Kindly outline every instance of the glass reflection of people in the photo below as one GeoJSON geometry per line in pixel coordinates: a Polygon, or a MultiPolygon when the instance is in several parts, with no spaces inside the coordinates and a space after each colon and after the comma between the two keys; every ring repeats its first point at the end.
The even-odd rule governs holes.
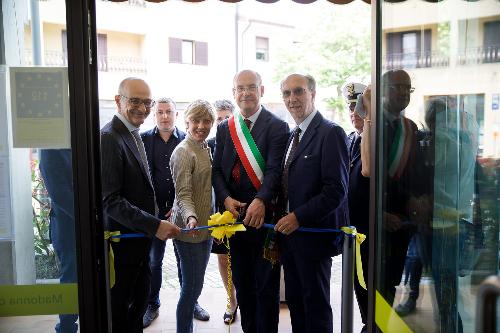
{"type": "MultiPolygon", "coordinates": [[[[344,85],[342,89],[342,94],[346,102],[351,122],[355,130],[347,136],[347,141],[349,156],[349,186],[348,195],[350,224],[356,227],[357,231],[366,235],[369,233],[369,210],[370,188],[370,179],[362,175],[362,164],[360,148],[361,138],[363,134],[364,121],[360,114],[356,111],[357,97],[365,91],[366,86],[360,83],[350,82],[344,85]]],[[[364,326],[361,332],[367,332],[366,323],[367,323],[368,293],[359,283],[358,279],[354,279],[354,287],[362,320],[364,326]]],[[[367,270],[368,264],[369,248],[368,244],[364,244],[361,248],[361,256],[365,281],[368,281],[367,270]]],[[[370,238],[368,235],[367,239],[369,242],[370,238]]]]}
{"type": "MultiPolygon", "coordinates": [[[[228,271],[227,254],[228,250],[223,243],[218,243],[214,241],[213,243],[211,252],[217,254],[219,271],[226,291],[228,287],[228,271]]],[[[224,120],[229,118],[233,114],[234,106],[232,102],[228,100],[217,100],[214,104],[216,115],[216,124],[219,125],[224,120]]],[[[229,301],[229,306],[224,313],[223,318],[225,324],[230,324],[235,321],[237,313],[237,305],[235,288],[233,283],[229,301]]],[[[207,141],[208,144],[213,154],[215,150],[215,136],[207,141]]],[[[215,200],[214,205],[215,207],[215,200]]]]}
{"type": "Polygon", "coordinates": [[[431,241],[432,245],[432,272],[435,288],[435,298],[439,312],[439,332],[463,332],[462,321],[458,312],[458,277],[470,268],[471,262],[465,261],[462,257],[471,255],[465,243],[474,237],[474,222],[475,178],[476,155],[478,151],[478,126],[473,116],[469,113],[450,108],[443,99],[436,98],[429,101],[426,106],[426,121],[430,134],[430,154],[434,159],[434,171],[431,179],[433,191],[432,202],[432,216],[430,225],[432,233],[431,241]]]}
{"type": "MultiPolygon", "coordinates": [[[[396,286],[400,284],[411,234],[410,214],[408,205],[417,181],[413,166],[415,162],[415,151],[418,131],[415,123],[402,114],[410,102],[410,95],[413,91],[410,77],[405,70],[391,70],[384,73],[381,78],[382,101],[384,145],[383,152],[384,191],[382,200],[383,206],[383,231],[379,240],[381,261],[381,273],[379,290],[391,307],[395,296],[396,286]]],[[[371,116],[367,105],[367,115],[364,122],[363,133],[361,145],[362,157],[362,173],[365,177],[370,175],[370,134],[371,116]]]]}
{"type": "MultiPolygon", "coordinates": [[[[40,161],[39,168],[47,191],[51,200],[50,223],[50,238],[59,262],[60,270],[60,283],[77,283],[76,257],[75,236],[74,201],[72,174],[72,155],[70,149],[40,149],[40,161]]],[[[59,316],[60,321],[55,328],[56,332],[61,333],[72,333],[78,331],[78,326],[76,322],[78,318],[78,314],[65,314],[59,316]]]]}
{"type": "MultiPolygon", "coordinates": [[[[172,212],[172,220],[178,227],[192,229],[196,227],[206,226],[211,214],[212,205],[211,154],[206,139],[215,120],[215,116],[211,105],[207,101],[196,100],[187,107],[185,115],[187,134],[185,139],[177,145],[171,156],[170,164],[175,190],[175,197],[172,212]]],[[[195,304],[202,291],[205,273],[209,258],[212,245],[212,240],[207,229],[178,235],[173,241],[178,254],[182,278],[182,282],[179,300],[177,305],[176,320],[177,333],[193,333],[193,321],[195,304]]]]}

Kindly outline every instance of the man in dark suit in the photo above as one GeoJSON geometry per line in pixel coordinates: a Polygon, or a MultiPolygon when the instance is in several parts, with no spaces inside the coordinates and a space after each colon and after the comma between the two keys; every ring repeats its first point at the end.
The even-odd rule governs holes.
{"type": "Polygon", "coordinates": [[[245,333],[272,333],[278,331],[279,311],[279,281],[280,267],[263,258],[263,248],[268,230],[260,229],[265,220],[270,222],[271,214],[268,207],[277,194],[280,176],[280,166],[289,132],[287,124],[260,105],[260,99],[264,92],[260,75],[253,71],[245,70],[236,74],[233,81],[233,94],[240,112],[218,125],[213,165],[213,185],[218,203],[237,216],[242,209],[246,208],[246,214],[241,217],[247,228],[246,232],[236,233],[230,240],[233,279],[236,289],[237,300],[240,307],[242,328],[245,333]],[[249,154],[239,155],[235,147],[243,145],[257,147],[249,154]],[[232,134],[237,135],[236,129],[248,135],[237,139],[232,134]],[[253,163],[257,158],[266,165],[262,168],[261,164],[253,163]]]}
{"type": "MultiPolygon", "coordinates": [[[[369,211],[370,189],[370,178],[362,175],[362,164],[360,146],[362,134],[363,136],[364,119],[356,111],[357,97],[365,91],[366,86],[360,83],[350,82],[344,85],[342,89],[342,94],[346,102],[351,122],[355,130],[347,136],[347,141],[349,156],[349,185],[348,196],[350,224],[356,227],[358,232],[368,235],[369,229],[369,211]]],[[[361,316],[364,326],[361,332],[367,332],[366,323],[367,323],[368,293],[359,283],[358,279],[354,279],[354,287],[361,316]]],[[[369,250],[369,244],[364,244],[360,247],[362,264],[365,269],[363,270],[365,281],[368,281],[367,273],[369,250]]],[[[370,242],[370,236],[366,239],[370,242]]]]}
{"type": "Polygon", "coordinates": [[[147,300],[149,293],[151,273],[149,265],[149,254],[152,240],[155,236],[163,241],[180,233],[180,228],[158,217],[154,191],[143,143],[138,132],[140,126],[149,114],[154,102],[151,98],[150,88],[142,79],[128,78],[121,82],[118,93],[115,97],[118,112],[109,123],[105,125],[101,131],[101,160],[103,207],[105,230],[118,231],[122,234],[143,233],[146,237],[123,239],[111,244],[114,254],[115,283],[111,290],[112,320],[112,332],[142,332],[143,328],[142,320],[147,306],[147,300]]]}
{"type": "Polygon", "coordinates": [[[338,254],[335,240],[336,236],[329,233],[309,233],[296,231],[299,227],[318,228],[338,228],[348,224],[347,192],[348,188],[348,155],[344,130],[339,126],[325,119],[315,108],[314,103],[316,91],[314,78],[308,75],[291,74],[281,84],[282,95],[286,106],[297,125],[288,141],[287,149],[283,163],[282,188],[280,202],[286,214],[276,223],[275,230],[283,234],[280,238],[281,250],[281,259],[284,268],[286,289],[286,299],[290,311],[293,333],[329,333],[333,332],[332,313],[330,298],[331,256],[338,254]]]}

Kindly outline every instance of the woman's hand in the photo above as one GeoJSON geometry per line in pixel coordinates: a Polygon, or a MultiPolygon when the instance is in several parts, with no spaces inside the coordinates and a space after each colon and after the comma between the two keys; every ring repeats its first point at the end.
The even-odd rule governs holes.
{"type": "MultiPolygon", "coordinates": [[[[190,216],[187,221],[186,228],[189,229],[193,229],[197,227],[197,220],[194,216],[190,216]]],[[[192,235],[192,237],[194,237],[199,234],[199,231],[195,230],[191,230],[193,231],[189,231],[188,234],[192,235]]]]}

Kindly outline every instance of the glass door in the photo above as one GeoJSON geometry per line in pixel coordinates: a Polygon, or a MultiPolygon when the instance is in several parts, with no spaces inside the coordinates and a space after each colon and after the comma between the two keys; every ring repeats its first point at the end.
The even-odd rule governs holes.
{"type": "Polygon", "coordinates": [[[454,1],[432,2],[410,0],[398,3],[378,2],[377,48],[377,113],[376,118],[378,150],[376,166],[376,225],[374,235],[376,253],[374,290],[375,321],[379,330],[385,332],[474,332],[477,290],[486,277],[499,274],[499,206],[500,147],[498,143],[500,124],[498,97],[500,93],[500,47],[491,30],[500,26],[500,7],[498,1],[454,1]],[[394,50],[406,50],[410,41],[416,48],[400,56],[404,61],[394,63],[394,50]]]}
{"type": "Polygon", "coordinates": [[[96,213],[100,200],[94,184],[99,184],[92,167],[100,161],[94,160],[93,133],[98,134],[98,126],[92,124],[92,93],[89,83],[92,71],[90,46],[95,44],[95,37],[89,45],[89,20],[92,16],[91,5],[84,1],[76,3],[61,0],[39,1],[2,0],[0,19],[0,266],[0,332],[103,332],[107,330],[106,288],[104,261],[103,231],[96,213]]]}

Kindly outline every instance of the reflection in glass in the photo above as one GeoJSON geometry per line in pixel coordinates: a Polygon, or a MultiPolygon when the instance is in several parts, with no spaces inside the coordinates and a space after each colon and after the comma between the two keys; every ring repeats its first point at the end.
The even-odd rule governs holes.
{"type": "Polygon", "coordinates": [[[378,244],[377,291],[414,332],[474,332],[477,288],[488,275],[497,275],[499,267],[499,235],[498,210],[500,162],[498,101],[500,79],[497,74],[500,69],[499,47],[500,7],[497,2],[487,0],[478,2],[452,1],[433,3],[409,0],[398,4],[382,3],[382,23],[381,56],[383,69],[380,85],[379,121],[381,121],[382,152],[378,162],[382,172],[382,179],[377,186],[381,200],[382,221],[378,222],[378,244]],[[387,89],[403,77],[402,70],[409,75],[404,83],[416,87],[411,97],[401,89],[387,89]],[[416,53],[411,50],[412,44],[416,44],[416,53]]]}

